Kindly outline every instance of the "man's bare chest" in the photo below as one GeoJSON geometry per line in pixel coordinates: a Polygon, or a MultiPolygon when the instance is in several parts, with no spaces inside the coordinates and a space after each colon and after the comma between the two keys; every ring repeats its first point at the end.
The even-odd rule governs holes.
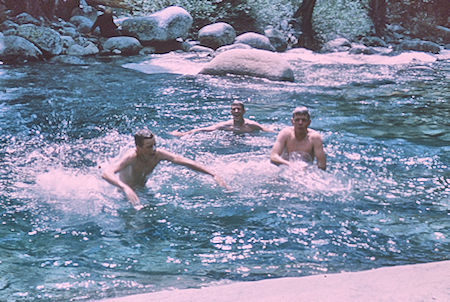
{"type": "Polygon", "coordinates": [[[132,167],[132,171],[133,175],[140,177],[144,177],[151,173],[154,169],[158,163],[156,159],[152,159],[144,161],[138,160],[137,160],[133,166],[132,167]]]}
{"type": "Polygon", "coordinates": [[[313,145],[309,137],[306,137],[301,140],[296,139],[295,136],[291,136],[288,140],[286,146],[287,152],[289,153],[301,151],[302,152],[306,152],[312,154],[313,154],[313,145]]]}

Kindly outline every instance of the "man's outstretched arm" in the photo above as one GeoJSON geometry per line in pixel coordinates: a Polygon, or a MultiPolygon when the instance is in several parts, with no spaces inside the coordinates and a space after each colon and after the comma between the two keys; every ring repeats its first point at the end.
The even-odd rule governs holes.
{"type": "Polygon", "coordinates": [[[161,149],[162,159],[170,161],[175,164],[182,165],[190,169],[206,174],[211,175],[218,184],[223,187],[227,189],[229,189],[228,188],[224,180],[219,176],[207,168],[200,164],[192,160],[179,155],[173,154],[167,151],[162,151],[161,149]]]}
{"type": "Polygon", "coordinates": [[[254,129],[266,132],[272,132],[272,133],[276,132],[276,131],[272,129],[257,122],[253,121],[248,121],[248,122],[254,129]]]}
{"type": "Polygon", "coordinates": [[[176,130],[169,133],[170,134],[172,135],[181,137],[181,136],[193,134],[199,132],[209,132],[219,130],[224,126],[224,123],[219,123],[206,127],[197,128],[184,132],[176,131],[176,130]]]}
{"type": "Polygon", "coordinates": [[[121,189],[125,194],[127,198],[132,204],[136,208],[142,207],[139,198],[131,187],[120,179],[117,174],[124,169],[130,164],[133,159],[128,153],[121,159],[117,162],[107,166],[102,170],[102,178],[111,184],[121,189]]]}

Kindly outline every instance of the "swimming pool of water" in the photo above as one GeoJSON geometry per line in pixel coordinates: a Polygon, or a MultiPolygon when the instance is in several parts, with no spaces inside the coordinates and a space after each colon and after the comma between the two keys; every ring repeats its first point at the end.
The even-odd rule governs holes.
{"type": "Polygon", "coordinates": [[[76,301],[216,283],[361,270],[385,266],[445,260],[449,258],[449,141],[449,60],[435,61],[416,52],[405,57],[387,57],[374,62],[364,57],[328,55],[289,58],[295,70],[296,83],[285,83],[240,77],[217,78],[208,76],[196,77],[191,71],[204,61],[176,55],[155,56],[145,60],[115,59],[83,66],[59,66],[40,64],[21,67],[0,66],[0,301],[76,301]],[[167,134],[173,130],[187,130],[229,118],[230,103],[237,99],[246,103],[247,117],[278,130],[289,125],[292,108],[307,105],[312,113],[312,127],[322,133],[328,161],[326,173],[310,166],[307,170],[274,166],[269,163],[269,153],[276,136],[275,132],[240,135],[219,131],[178,138],[167,134]],[[98,166],[133,146],[132,133],[142,127],[149,127],[156,133],[159,146],[203,163],[223,176],[232,190],[226,192],[207,176],[167,163],[158,166],[143,189],[136,192],[145,206],[140,212],[133,209],[120,192],[100,178],[98,166]],[[164,65],[167,74],[153,66],[164,65]]]}

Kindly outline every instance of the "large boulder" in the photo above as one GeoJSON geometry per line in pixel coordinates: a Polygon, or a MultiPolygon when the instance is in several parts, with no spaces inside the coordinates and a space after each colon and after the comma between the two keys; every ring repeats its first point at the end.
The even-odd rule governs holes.
{"type": "Polygon", "coordinates": [[[385,41],[378,37],[374,36],[365,36],[367,37],[363,37],[361,41],[364,45],[371,47],[388,47],[387,43],[385,41]]]}
{"type": "MultiPolygon", "coordinates": [[[[70,23],[74,24],[79,32],[86,33],[88,33],[94,23],[92,20],[84,16],[77,15],[70,18],[70,23]]],[[[100,30],[96,29],[98,33],[100,32],[98,31],[100,30]]]]}
{"type": "Polygon", "coordinates": [[[89,41],[88,42],[81,44],[83,45],[77,44],[70,45],[66,52],[67,55],[74,56],[88,56],[95,55],[99,53],[99,50],[97,46],[93,43],[89,41]]]}
{"type": "Polygon", "coordinates": [[[81,58],[79,56],[63,55],[59,55],[61,56],[56,56],[50,59],[49,62],[58,64],[67,65],[74,65],[78,66],[81,65],[87,65],[86,61],[85,61],[81,58]]]}
{"type": "Polygon", "coordinates": [[[399,49],[404,50],[410,50],[428,52],[435,53],[435,54],[439,53],[441,49],[439,45],[435,43],[430,41],[416,40],[406,40],[408,41],[404,41],[399,45],[399,49]]]}
{"type": "Polygon", "coordinates": [[[46,56],[53,56],[61,54],[63,49],[63,45],[61,37],[59,33],[51,28],[38,26],[31,24],[25,24],[17,27],[16,31],[16,35],[22,37],[36,45],[46,56]]]}
{"type": "Polygon", "coordinates": [[[222,52],[227,51],[234,49],[252,49],[252,47],[247,44],[239,43],[234,43],[234,44],[223,46],[217,49],[216,50],[215,55],[217,55],[222,52]]]}
{"type": "Polygon", "coordinates": [[[189,52],[202,53],[213,54],[214,52],[215,51],[211,48],[205,46],[197,45],[192,47],[189,50],[189,52]]]}
{"type": "Polygon", "coordinates": [[[446,43],[450,43],[450,28],[442,26],[436,26],[434,30],[435,34],[442,38],[443,42],[446,43]]]}
{"type": "Polygon", "coordinates": [[[123,55],[135,55],[139,53],[142,48],[141,44],[136,38],[124,36],[117,37],[113,37],[106,40],[103,45],[103,51],[110,53],[119,53],[123,55]]]}
{"type": "Polygon", "coordinates": [[[29,61],[36,61],[41,59],[42,53],[34,44],[23,38],[18,36],[5,36],[0,33],[0,60],[8,64],[23,63],[29,61]]]}
{"type": "Polygon", "coordinates": [[[270,43],[278,52],[282,52],[286,50],[288,45],[286,37],[278,30],[272,27],[273,26],[269,26],[264,30],[264,35],[269,39],[270,43]]]}
{"type": "Polygon", "coordinates": [[[270,51],[254,49],[233,49],[221,53],[208,63],[204,67],[199,73],[201,74],[220,75],[234,74],[239,75],[245,75],[270,79],[270,80],[283,81],[294,81],[294,74],[290,64],[278,54],[270,51]]]}
{"type": "Polygon", "coordinates": [[[80,36],[80,32],[75,28],[73,27],[64,27],[60,29],[59,32],[61,36],[69,36],[73,38],[80,36]]]}
{"type": "Polygon", "coordinates": [[[236,43],[241,43],[249,45],[254,48],[272,51],[275,51],[275,49],[270,42],[269,38],[263,35],[257,33],[251,32],[247,32],[236,37],[235,42],[236,43]]]}
{"type": "Polygon", "coordinates": [[[0,31],[2,31],[2,32],[10,29],[14,29],[15,30],[19,25],[16,23],[12,21],[8,20],[4,21],[1,25],[0,23],[0,31]]]}
{"type": "Polygon", "coordinates": [[[168,41],[186,37],[191,26],[192,26],[193,20],[192,16],[183,8],[175,6],[171,6],[148,16],[125,19],[122,23],[122,27],[123,33],[137,38],[140,42],[144,44],[156,41],[168,41]]]}
{"type": "Polygon", "coordinates": [[[75,41],[71,36],[61,36],[63,47],[64,48],[63,52],[64,54],[64,50],[68,49],[71,46],[77,43],[75,41]]]}
{"type": "Polygon", "coordinates": [[[22,25],[23,24],[28,24],[41,25],[41,22],[32,16],[27,13],[21,13],[14,18],[15,23],[22,25]]]}
{"type": "Polygon", "coordinates": [[[73,9],[71,13],[73,18],[73,16],[81,16],[85,17],[89,19],[93,22],[95,22],[96,19],[98,14],[96,9],[94,7],[87,5],[87,2],[85,5],[81,4],[81,5],[73,9]]]}
{"type": "Polygon", "coordinates": [[[352,47],[349,51],[350,54],[361,54],[368,55],[377,54],[378,52],[374,49],[372,47],[368,47],[362,44],[352,43],[352,47]]]}
{"type": "Polygon", "coordinates": [[[214,49],[216,49],[222,46],[228,45],[233,43],[236,37],[236,33],[233,27],[227,23],[223,22],[211,24],[200,29],[198,36],[201,45],[214,49]]]}
{"type": "Polygon", "coordinates": [[[352,46],[351,42],[347,39],[346,38],[338,37],[327,42],[322,46],[321,51],[322,52],[341,52],[348,51],[350,50],[352,46]]]}

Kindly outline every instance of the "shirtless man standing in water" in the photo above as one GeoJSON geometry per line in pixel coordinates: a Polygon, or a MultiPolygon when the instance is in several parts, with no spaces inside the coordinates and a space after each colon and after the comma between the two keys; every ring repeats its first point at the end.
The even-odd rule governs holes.
{"type": "Polygon", "coordinates": [[[249,133],[255,131],[260,130],[268,132],[274,132],[274,131],[254,121],[247,119],[243,117],[246,111],[243,103],[238,101],[234,101],[231,106],[231,111],[232,119],[222,122],[206,127],[193,129],[189,131],[185,132],[173,131],[169,133],[176,136],[182,136],[198,132],[205,131],[212,131],[219,130],[232,131],[239,134],[244,133],[249,133]]]}
{"type": "Polygon", "coordinates": [[[289,165],[289,161],[282,157],[283,151],[286,151],[288,158],[300,158],[304,161],[313,163],[314,157],[316,157],[318,169],[326,170],[326,155],[323,148],[322,138],[319,132],[308,128],[311,122],[309,111],[306,107],[298,107],[294,109],[291,120],[293,126],[285,128],[281,130],[272,149],[270,157],[271,162],[277,165],[283,164],[285,165],[289,165]]]}
{"type": "Polygon", "coordinates": [[[156,141],[155,137],[151,131],[147,129],[141,129],[134,135],[136,148],[128,150],[122,158],[116,162],[108,166],[103,169],[102,178],[121,189],[125,194],[128,199],[136,209],[142,208],[140,201],[132,187],[139,186],[144,186],[148,175],[151,173],[160,161],[166,160],[212,176],[218,184],[226,188],[225,182],[217,175],[205,167],[191,160],[156,147],[156,141]]]}

